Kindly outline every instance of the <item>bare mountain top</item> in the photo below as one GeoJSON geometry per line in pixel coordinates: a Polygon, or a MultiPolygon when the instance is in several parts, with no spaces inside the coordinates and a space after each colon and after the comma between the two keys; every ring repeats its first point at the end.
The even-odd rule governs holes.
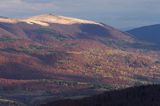
{"type": "Polygon", "coordinates": [[[59,16],[48,14],[44,14],[42,15],[36,16],[25,19],[22,21],[25,21],[29,23],[36,23],[42,25],[49,25],[47,23],[63,24],[79,24],[77,23],[82,24],[96,24],[104,26],[102,24],[92,21],[79,19],[75,18],[60,16],[59,16]],[[45,24],[40,24],[43,23],[45,24]]]}
{"type": "Polygon", "coordinates": [[[59,16],[48,14],[42,14],[44,15],[35,16],[23,19],[13,19],[4,17],[0,17],[0,22],[11,23],[25,22],[29,24],[36,24],[44,26],[49,26],[50,23],[57,24],[95,24],[103,26],[103,24],[98,23],[94,21],[84,20],[76,18],[67,17],[63,16],[59,16]]]}

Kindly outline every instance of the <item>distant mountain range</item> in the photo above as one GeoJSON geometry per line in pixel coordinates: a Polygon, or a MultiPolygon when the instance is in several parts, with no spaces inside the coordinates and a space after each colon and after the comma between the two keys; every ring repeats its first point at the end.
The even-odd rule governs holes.
{"type": "Polygon", "coordinates": [[[57,16],[49,14],[43,14],[45,15],[36,16],[23,19],[13,19],[4,17],[0,17],[0,99],[9,101],[10,102],[25,104],[31,106],[49,99],[56,99],[64,97],[80,96],[81,97],[100,93],[107,90],[111,90],[130,87],[139,85],[156,83],[160,82],[159,71],[160,63],[159,50],[160,48],[149,43],[140,40],[127,32],[123,32],[117,29],[102,23],[100,23],[93,21],[61,16],[57,16]]]}
{"type": "Polygon", "coordinates": [[[156,24],[156,25],[145,26],[138,28],[133,29],[128,31],[127,32],[131,34],[137,39],[148,42],[159,45],[160,47],[160,24],[156,24]]]}

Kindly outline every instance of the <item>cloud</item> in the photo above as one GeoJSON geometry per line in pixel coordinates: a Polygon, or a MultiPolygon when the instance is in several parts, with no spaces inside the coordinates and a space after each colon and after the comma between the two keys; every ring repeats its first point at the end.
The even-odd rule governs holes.
{"type": "Polygon", "coordinates": [[[43,13],[52,12],[50,9],[50,8],[54,8],[54,3],[46,2],[31,3],[31,0],[30,2],[27,0],[29,2],[26,2],[26,0],[0,0],[0,10],[3,10],[0,13],[1,16],[16,17],[26,17],[34,15],[43,14],[43,13]]]}
{"type": "Polygon", "coordinates": [[[20,1],[31,3],[47,3],[55,1],[53,0],[22,0],[20,1]]]}

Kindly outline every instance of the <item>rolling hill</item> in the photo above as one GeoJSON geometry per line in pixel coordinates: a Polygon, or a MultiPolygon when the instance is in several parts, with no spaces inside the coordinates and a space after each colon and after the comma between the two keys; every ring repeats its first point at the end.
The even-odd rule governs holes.
{"type": "Polygon", "coordinates": [[[137,44],[137,40],[129,35],[129,34],[118,30],[112,27],[102,23],[98,23],[94,21],[85,20],[61,16],[57,16],[49,14],[43,14],[45,15],[36,16],[23,19],[13,19],[4,17],[0,17],[0,96],[7,99],[15,100],[30,106],[38,103],[41,101],[52,98],[93,95],[108,90],[123,88],[139,85],[155,83],[160,83],[159,72],[160,64],[159,51],[155,51],[149,48],[147,52],[144,47],[138,48],[133,47],[133,45],[137,44]]]}

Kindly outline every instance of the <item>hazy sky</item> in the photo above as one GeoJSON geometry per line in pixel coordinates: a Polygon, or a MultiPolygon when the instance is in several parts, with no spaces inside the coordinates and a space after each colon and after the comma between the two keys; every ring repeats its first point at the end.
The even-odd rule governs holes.
{"type": "Polygon", "coordinates": [[[93,20],[111,25],[117,28],[123,29],[152,24],[160,23],[160,0],[0,0],[0,16],[15,17],[25,17],[37,15],[47,13],[53,13],[59,15],[70,16],[85,19],[93,20]]]}

